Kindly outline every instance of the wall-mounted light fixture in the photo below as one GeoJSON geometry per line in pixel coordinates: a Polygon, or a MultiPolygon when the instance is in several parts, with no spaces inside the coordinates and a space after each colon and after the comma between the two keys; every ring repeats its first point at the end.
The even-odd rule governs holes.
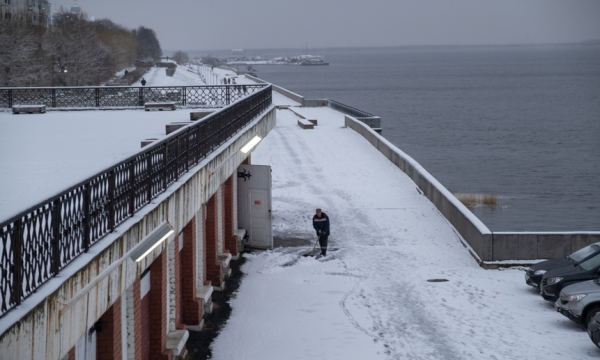
{"type": "MultiPolygon", "coordinates": [[[[263,139],[257,135],[255,135],[252,139],[241,148],[240,151],[245,154],[247,153],[263,139]]],[[[233,152],[233,153],[223,160],[222,160],[220,164],[214,168],[210,170],[210,176],[214,175],[215,172],[237,153],[238,152],[233,152]]]]}
{"type": "Polygon", "coordinates": [[[172,234],[175,232],[170,225],[165,221],[164,221],[144,238],[141,242],[139,248],[134,251],[131,256],[131,259],[137,262],[141,261],[145,257],[157,247],[172,234]]]}
{"type": "Polygon", "coordinates": [[[257,135],[255,135],[247,144],[242,147],[240,151],[244,153],[248,153],[251,149],[261,141],[261,138],[257,135]]]}

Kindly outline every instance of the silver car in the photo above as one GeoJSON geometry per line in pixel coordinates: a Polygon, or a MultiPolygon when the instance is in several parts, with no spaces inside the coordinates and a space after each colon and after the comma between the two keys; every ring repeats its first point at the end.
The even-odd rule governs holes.
{"type": "Polygon", "coordinates": [[[559,299],[554,303],[555,310],[573,321],[586,327],[596,313],[600,313],[600,279],[596,279],[573,284],[565,287],[561,290],[559,299]]]}

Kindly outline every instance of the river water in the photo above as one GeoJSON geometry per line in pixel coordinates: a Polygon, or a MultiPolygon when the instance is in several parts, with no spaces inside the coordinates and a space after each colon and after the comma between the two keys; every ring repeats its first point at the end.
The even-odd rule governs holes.
{"type": "MultiPolygon", "coordinates": [[[[330,98],[382,117],[382,135],[416,160],[453,193],[497,195],[498,207],[477,206],[471,210],[493,231],[600,231],[600,46],[556,45],[551,46],[455,47],[419,47],[318,50],[317,54],[325,56],[330,65],[314,67],[273,65],[255,66],[259,77],[311,99],[330,98]]],[[[298,54],[302,51],[262,50],[263,58],[298,54]]]]}

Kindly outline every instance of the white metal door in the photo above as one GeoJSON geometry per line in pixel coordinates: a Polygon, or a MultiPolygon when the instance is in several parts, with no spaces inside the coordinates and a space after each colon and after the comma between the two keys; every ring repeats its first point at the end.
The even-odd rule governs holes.
{"type": "Polygon", "coordinates": [[[238,180],[237,185],[238,197],[238,227],[248,230],[249,240],[248,245],[252,247],[263,248],[269,249],[273,247],[271,209],[271,166],[242,164],[238,168],[238,180]]]}
{"type": "Polygon", "coordinates": [[[267,190],[253,189],[249,189],[249,205],[250,229],[249,229],[251,241],[253,245],[263,247],[271,247],[271,219],[269,199],[269,195],[267,190]]]}

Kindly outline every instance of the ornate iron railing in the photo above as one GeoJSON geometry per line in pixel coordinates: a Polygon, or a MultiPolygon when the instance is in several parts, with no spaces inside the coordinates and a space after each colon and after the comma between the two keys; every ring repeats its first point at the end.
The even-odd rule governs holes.
{"type": "Polygon", "coordinates": [[[141,208],[164,191],[180,177],[271,106],[272,99],[270,86],[264,86],[253,94],[201,120],[146,148],[135,155],[0,224],[0,317],[19,304],[62,269],[141,208]]]}
{"type": "Polygon", "coordinates": [[[177,105],[201,108],[220,108],[233,103],[246,96],[264,88],[266,84],[257,84],[255,85],[189,86],[134,87],[117,86],[113,87],[80,87],[0,88],[0,108],[11,108],[15,105],[44,105],[48,108],[127,108],[141,107],[148,102],[173,102],[177,105]]]}

